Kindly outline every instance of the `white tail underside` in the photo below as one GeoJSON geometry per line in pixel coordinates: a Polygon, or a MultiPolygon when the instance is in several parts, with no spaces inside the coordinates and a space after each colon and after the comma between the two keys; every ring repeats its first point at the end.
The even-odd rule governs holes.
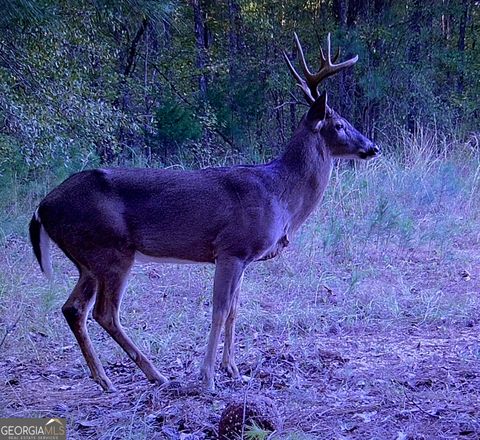
{"type": "Polygon", "coordinates": [[[50,280],[53,278],[53,274],[51,258],[50,249],[50,237],[41,223],[41,220],[37,210],[35,213],[36,220],[40,222],[41,226],[40,231],[40,242],[41,260],[41,264],[44,273],[46,277],[50,280]]]}

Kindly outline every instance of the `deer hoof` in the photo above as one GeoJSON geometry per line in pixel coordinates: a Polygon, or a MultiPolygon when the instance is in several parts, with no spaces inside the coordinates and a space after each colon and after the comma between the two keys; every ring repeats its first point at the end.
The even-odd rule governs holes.
{"type": "Polygon", "coordinates": [[[117,391],[116,387],[115,387],[109,379],[105,377],[106,378],[96,378],[95,380],[102,388],[106,393],[113,393],[117,391]]]}
{"type": "Polygon", "coordinates": [[[168,384],[169,382],[169,381],[166,377],[161,374],[157,372],[156,374],[151,377],[148,378],[150,382],[160,385],[168,384]]]}
{"type": "Polygon", "coordinates": [[[235,362],[231,361],[230,362],[226,362],[222,363],[222,369],[224,369],[229,376],[236,380],[240,378],[240,376],[238,368],[235,362]]]}
{"type": "Polygon", "coordinates": [[[212,392],[212,393],[215,392],[215,385],[213,379],[211,380],[204,380],[202,381],[202,385],[205,391],[212,392]]]}
{"type": "Polygon", "coordinates": [[[207,391],[214,392],[215,388],[214,379],[212,374],[208,374],[203,368],[200,373],[200,380],[202,384],[203,389],[207,391]]]}

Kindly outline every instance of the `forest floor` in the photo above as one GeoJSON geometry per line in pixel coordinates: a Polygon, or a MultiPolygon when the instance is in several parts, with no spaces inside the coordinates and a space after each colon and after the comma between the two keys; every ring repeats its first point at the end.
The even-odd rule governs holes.
{"type": "MultiPolygon", "coordinates": [[[[278,259],[250,266],[245,277],[237,328],[237,361],[243,380],[233,381],[217,368],[215,393],[204,392],[195,385],[209,327],[213,266],[135,265],[122,306],[121,320],[130,335],[164,375],[187,387],[166,389],[148,383],[140,371],[90,317],[87,324],[96,350],[118,391],[107,395],[90,378],[83,358],[60,310],[76,280],[76,270],[58,250],[53,251],[55,279],[51,284],[42,277],[23,233],[5,233],[0,256],[0,417],[67,417],[69,439],[216,439],[220,415],[229,402],[269,398],[277,410],[277,432],[267,438],[290,439],[480,439],[480,261],[477,174],[452,165],[438,164],[416,184],[411,171],[389,175],[380,169],[335,173],[324,203],[278,259]]],[[[19,219],[26,224],[29,213],[19,219]]]]}

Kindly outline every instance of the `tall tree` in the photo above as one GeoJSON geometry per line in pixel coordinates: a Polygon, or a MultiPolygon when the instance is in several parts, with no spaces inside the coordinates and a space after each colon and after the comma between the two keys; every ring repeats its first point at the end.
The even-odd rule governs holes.
{"type": "Polygon", "coordinates": [[[199,97],[201,102],[205,104],[207,101],[207,91],[208,83],[206,71],[207,61],[207,54],[208,40],[207,36],[204,11],[202,5],[201,0],[191,0],[194,19],[194,30],[196,50],[196,64],[198,77],[199,97]]]}

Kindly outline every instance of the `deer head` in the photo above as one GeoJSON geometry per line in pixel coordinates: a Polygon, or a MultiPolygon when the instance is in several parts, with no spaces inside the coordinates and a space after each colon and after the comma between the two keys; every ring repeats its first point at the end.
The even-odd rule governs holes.
{"type": "Polygon", "coordinates": [[[303,132],[302,137],[308,136],[305,131],[310,132],[310,137],[317,133],[316,140],[319,148],[324,148],[334,157],[349,159],[367,159],[375,157],[380,151],[376,145],[357,130],[345,119],[327,105],[327,91],[319,95],[318,86],[323,80],[355,64],[358,60],[358,56],[337,64],[335,63],[340,53],[339,49],[332,62],[331,58],[331,50],[330,33],[327,37],[327,49],[326,56],[321,48],[320,68],[316,74],[311,73],[307,65],[302,47],[297,35],[295,33],[295,39],[300,58],[300,64],[304,75],[303,79],[296,71],[285,52],[284,56],[290,71],[302,91],[307,102],[310,106],[309,110],[298,128],[303,132]]]}

